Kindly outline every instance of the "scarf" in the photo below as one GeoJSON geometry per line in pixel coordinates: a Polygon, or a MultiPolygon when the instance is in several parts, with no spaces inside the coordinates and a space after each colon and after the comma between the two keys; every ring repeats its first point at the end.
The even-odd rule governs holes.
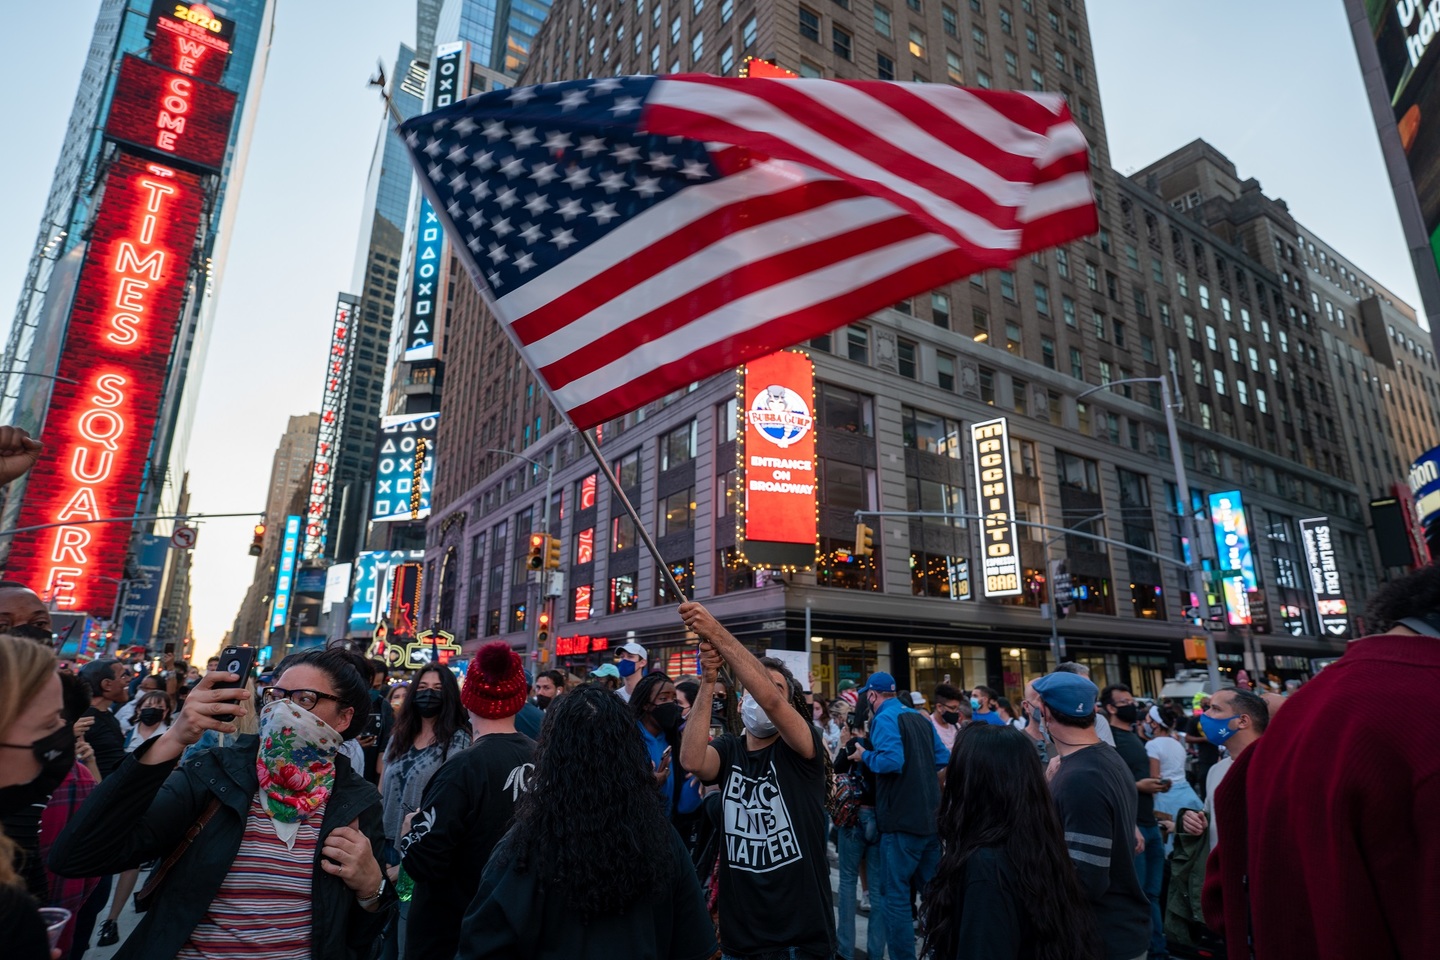
{"type": "Polygon", "coordinates": [[[333,787],[336,769],[334,759],[343,738],[318,717],[287,700],[279,700],[266,705],[261,714],[259,728],[261,742],[257,760],[257,772],[264,805],[278,836],[292,848],[299,826],[324,805],[333,787]]]}

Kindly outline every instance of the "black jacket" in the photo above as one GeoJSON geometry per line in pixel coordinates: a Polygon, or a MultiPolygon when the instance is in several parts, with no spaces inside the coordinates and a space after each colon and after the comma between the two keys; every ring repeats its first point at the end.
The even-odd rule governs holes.
{"type": "MultiPolygon", "coordinates": [[[[147,765],[138,762],[154,741],[145,743],[98,786],[59,836],[49,855],[51,871],[71,877],[105,876],[169,855],[206,808],[212,795],[220,799],[220,808],[168,874],[150,910],[114,956],[118,960],[175,956],[208,910],[240,846],[252,797],[259,791],[256,767],[259,738],[243,736],[235,746],[211,749],[194,756],[177,769],[175,763],[147,765]]],[[[318,866],[318,845],[312,892],[312,957],[316,960],[352,960],[369,956],[394,908],[394,895],[388,889],[378,911],[369,913],[360,906],[354,892],[318,866]]],[[[321,845],[333,827],[347,825],[357,818],[380,864],[383,835],[380,797],[374,786],[364,780],[342,755],[336,758],[336,782],[326,805],[320,833],[321,845]]]]}

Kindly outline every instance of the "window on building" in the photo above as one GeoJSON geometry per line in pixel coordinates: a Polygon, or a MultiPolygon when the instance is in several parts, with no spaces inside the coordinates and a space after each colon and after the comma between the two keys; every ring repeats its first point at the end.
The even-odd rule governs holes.
{"type": "Polygon", "coordinates": [[[734,5],[734,0],[721,0],[720,13],[721,24],[725,24],[729,22],[733,15],[734,5]]]}
{"type": "Polygon", "coordinates": [[[612,554],[635,548],[638,543],[633,522],[627,513],[622,511],[612,518],[612,529],[611,548],[612,554]]]}
{"type": "Polygon", "coordinates": [[[1027,27],[1025,31],[1027,49],[1033,53],[1038,51],[1038,36],[1033,28],[1027,27]]]}
{"type": "Polygon", "coordinates": [[[819,14],[801,5],[799,9],[799,32],[803,38],[818,42],[820,35],[820,18],[819,14]]]}
{"type": "Polygon", "coordinates": [[[881,36],[888,38],[892,37],[892,21],[890,9],[877,3],[873,8],[873,19],[875,31],[881,36]]]}
{"type": "Polygon", "coordinates": [[[1017,302],[1015,283],[1015,275],[1014,271],[1003,270],[999,271],[1000,283],[1000,290],[1003,298],[1007,301],[1013,303],[1017,302]]]}
{"type": "Polygon", "coordinates": [[[1087,287],[1092,291],[1099,291],[1098,272],[1097,264],[1087,261],[1085,265],[1087,287]]]}
{"type": "Polygon", "coordinates": [[[956,388],[955,369],[955,356],[943,353],[936,353],[937,385],[942,389],[953,392],[956,388]]]}
{"type": "Polygon", "coordinates": [[[942,15],[942,26],[944,31],[947,36],[954,37],[958,37],[958,20],[956,11],[948,5],[942,5],[941,11],[942,15]]]}
{"type": "Polygon", "coordinates": [[[972,41],[975,47],[977,54],[984,56],[988,56],[988,40],[986,32],[981,28],[977,26],[972,26],[972,41]]]}
{"type": "Polygon", "coordinates": [[[1005,325],[1006,329],[1006,350],[1012,354],[1019,356],[1022,352],[1021,337],[1021,331],[1018,324],[1007,320],[1005,325]]]}
{"type": "Polygon", "coordinates": [[[697,62],[703,56],[704,50],[704,35],[703,30],[697,30],[692,38],[692,62],[697,62]]]}
{"type": "Polygon", "coordinates": [[[992,405],[996,403],[995,371],[985,367],[979,367],[979,381],[980,397],[983,402],[992,405]]]}
{"type": "Polygon", "coordinates": [[[1042,359],[1044,366],[1052,370],[1056,369],[1055,341],[1048,337],[1041,337],[1042,359]]]}
{"type": "Polygon", "coordinates": [[[1222,396],[1226,395],[1226,378],[1223,370],[1217,368],[1213,372],[1214,388],[1217,394],[1222,396]]]}
{"type": "Polygon", "coordinates": [[[973,339],[978,342],[984,342],[988,340],[990,335],[988,314],[983,308],[972,308],[973,339]]]}
{"type": "Polygon", "coordinates": [[[950,325],[950,298],[948,294],[932,292],[931,297],[932,320],[936,326],[948,329],[950,325]]]}
{"type": "Polygon", "coordinates": [[[907,448],[959,460],[962,456],[962,428],[957,421],[908,406],[902,406],[902,439],[907,448]]]}
{"type": "Polygon", "coordinates": [[[922,59],[925,57],[925,37],[924,32],[917,27],[911,26],[908,31],[909,37],[908,47],[910,52],[914,57],[922,59]]]}
{"type": "Polygon", "coordinates": [[[820,78],[824,75],[820,66],[807,59],[802,58],[799,67],[798,72],[801,77],[808,78],[820,78]]]}
{"type": "Polygon", "coordinates": [[[901,338],[897,340],[897,359],[898,371],[901,376],[911,379],[918,379],[918,345],[913,341],[901,338]]]}
{"type": "Polygon", "coordinates": [[[758,26],[756,16],[752,15],[747,20],[743,26],[742,31],[742,40],[745,49],[748,49],[755,44],[758,34],[758,26]]]}
{"type": "Polygon", "coordinates": [[[964,84],[963,69],[959,55],[952,51],[946,50],[946,62],[947,76],[950,81],[956,84],[964,84]]]}
{"type": "Polygon", "coordinates": [[[1097,340],[1102,341],[1107,341],[1107,323],[1105,315],[1101,312],[1097,310],[1092,312],[1092,322],[1094,335],[1097,340]]]}
{"type": "Polygon", "coordinates": [[[1039,282],[1035,282],[1034,287],[1034,293],[1036,309],[1037,314],[1044,316],[1050,316],[1050,303],[1048,286],[1039,282]]]}
{"type": "Polygon", "coordinates": [[[680,41],[682,21],[681,16],[677,14],[672,20],[670,27],[670,38],[672,46],[678,45],[680,41]]]}
{"type": "Polygon", "coordinates": [[[1203,283],[1199,285],[1199,299],[1201,307],[1206,309],[1210,309],[1210,298],[1208,284],[1203,283]]]}
{"type": "Polygon", "coordinates": [[[695,497],[693,485],[661,499],[658,505],[657,535],[662,537],[689,530],[694,526],[695,497]]]}
{"type": "Polygon", "coordinates": [[[1205,336],[1207,347],[1213,351],[1218,351],[1218,341],[1216,329],[1213,325],[1207,324],[1205,330],[1205,336]]]}
{"type": "Polygon", "coordinates": [[[640,451],[638,448],[621,456],[615,466],[615,471],[621,487],[627,491],[638,487],[640,482],[640,451]]]}
{"type": "Polygon", "coordinates": [[[1062,294],[1061,298],[1062,308],[1062,314],[1065,325],[1071,328],[1077,328],[1076,308],[1075,301],[1067,295],[1062,294]]]}
{"type": "Polygon", "coordinates": [[[865,364],[869,364],[869,349],[868,328],[856,326],[850,326],[846,331],[847,356],[850,360],[865,364]]]}
{"type": "Polygon", "coordinates": [[[998,14],[1002,32],[1008,35],[1013,35],[1013,20],[1011,12],[1004,8],[999,8],[998,14]]]}
{"type": "Polygon", "coordinates": [[[893,59],[881,53],[877,53],[876,57],[877,63],[877,77],[881,80],[895,80],[895,65],[893,59]]]}
{"type": "Polygon", "coordinates": [[[852,38],[849,32],[837,26],[832,26],[832,48],[834,53],[843,59],[848,60],[852,59],[852,38]]]}
{"type": "Polygon", "coordinates": [[[734,52],[732,43],[727,43],[721,51],[720,56],[721,73],[728,75],[734,64],[734,52]]]}
{"type": "Polygon", "coordinates": [[[609,612],[613,614],[638,608],[638,603],[636,592],[636,585],[637,575],[633,573],[628,573],[609,578],[609,612]]]}
{"type": "Polygon", "coordinates": [[[694,419],[666,434],[661,441],[661,471],[668,470],[691,461],[695,457],[697,429],[694,419]]]}
{"type": "Polygon", "coordinates": [[[1012,392],[1013,408],[1017,414],[1027,415],[1029,402],[1029,383],[1019,379],[1012,379],[1012,392]]]}
{"type": "Polygon", "coordinates": [[[1079,348],[1069,347],[1070,375],[1079,381],[1084,379],[1083,360],[1082,352],[1079,348]]]}
{"type": "Polygon", "coordinates": [[[984,70],[978,70],[976,76],[976,85],[982,89],[988,89],[992,88],[992,77],[984,70]]]}

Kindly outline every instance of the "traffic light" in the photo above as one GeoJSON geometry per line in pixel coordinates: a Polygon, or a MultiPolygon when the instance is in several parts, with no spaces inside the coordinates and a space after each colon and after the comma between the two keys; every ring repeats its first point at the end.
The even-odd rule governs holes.
{"type": "Polygon", "coordinates": [[[863,523],[857,523],[855,541],[855,555],[858,557],[873,556],[873,529],[863,523]]]}
{"type": "Polygon", "coordinates": [[[537,624],[537,632],[536,636],[537,646],[546,644],[550,636],[551,612],[548,603],[541,611],[538,617],[537,624]]]}
{"type": "Polygon", "coordinates": [[[546,546],[548,538],[544,533],[534,533],[530,535],[527,565],[529,570],[539,571],[546,565],[546,546]]]}
{"type": "Polygon", "coordinates": [[[546,553],[545,560],[545,568],[549,570],[558,570],[561,566],[562,561],[561,556],[561,542],[559,537],[547,537],[546,553]]]}
{"type": "Polygon", "coordinates": [[[264,538],[266,527],[264,522],[260,522],[255,525],[253,538],[249,550],[249,555],[257,557],[262,554],[264,538]]]}

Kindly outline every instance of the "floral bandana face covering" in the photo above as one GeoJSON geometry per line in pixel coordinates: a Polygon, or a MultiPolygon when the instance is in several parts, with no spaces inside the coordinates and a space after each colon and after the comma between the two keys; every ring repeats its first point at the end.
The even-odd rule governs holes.
{"type": "Polygon", "coordinates": [[[278,700],[264,706],[259,721],[260,748],[257,760],[257,771],[264,804],[278,836],[292,847],[300,825],[321,807],[329,796],[335,780],[335,756],[343,737],[317,717],[288,700],[278,700]]]}

